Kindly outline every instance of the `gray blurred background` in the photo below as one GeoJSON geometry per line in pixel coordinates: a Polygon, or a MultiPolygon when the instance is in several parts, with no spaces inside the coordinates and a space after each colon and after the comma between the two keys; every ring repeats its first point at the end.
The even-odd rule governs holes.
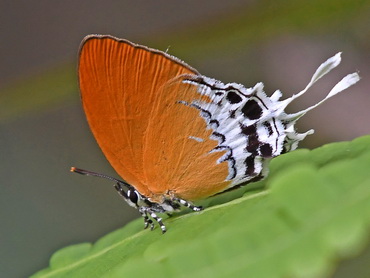
{"type": "MultiPolygon", "coordinates": [[[[321,63],[339,51],[343,51],[343,61],[340,67],[327,76],[290,107],[291,113],[318,101],[347,73],[358,71],[363,78],[359,84],[306,115],[297,126],[301,132],[314,127],[316,132],[300,146],[312,148],[330,142],[348,140],[370,133],[369,51],[370,47],[370,1],[336,0],[296,1],[292,0],[164,1],[123,0],[119,1],[50,1],[2,0],[0,4],[0,193],[0,277],[26,277],[47,265],[49,256],[59,248],[71,244],[95,240],[132,219],[139,217],[138,213],[124,204],[111,187],[110,182],[72,174],[68,171],[71,165],[116,176],[101,152],[88,128],[80,103],[75,70],[79,45],[85,35],[94,33],[109,34],[162,50],[169,48],[169,53],[182,59],[205,75],[227,82],[238,82],[252,87],[256,82],[263,81],[268,94],[280,88],[286,97],[304,88],[315,70],[321,63]]],[[[344,278],[350,267],[341,267],[335,276],[344,278]]]]}

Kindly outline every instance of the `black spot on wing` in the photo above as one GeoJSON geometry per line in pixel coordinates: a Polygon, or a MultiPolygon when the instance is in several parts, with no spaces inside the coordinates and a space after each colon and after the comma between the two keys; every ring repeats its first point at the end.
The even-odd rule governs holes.
{"type": "Polygon", "coordinates": [[[242,98],[234,91],[229,91],[227,94],[226,99],[232,104],[240,103],[242,100],[242,98]]]}
{"type": "Polygon", "coordinates": [[[252,99],[247,101],[241,110],[242,112],[245,116],[246,117],[252,120],[254,120],[260,118],[262,115],[263,110],[262,109],[258,103],[254,100],[252,99]]]}
{"type": "Polygon", "coordinates": [[[272,152],[273,150],[270,144],[266,143],[260,146],[260,152],[262,157],[267,158],[272,156],[272,152]]]}
{"type": "Polygon", "coordinates": [[[244,163],[245,163],[246,169],[245,175],[248,176],[253,176],[255,173],[255,158],[252,154],[251,156],[247,157],[244,163]]]}
{"type": "Polygon", "coordinates": [[[235,116],[236,110],[230,110],[229,113],[229,118],[235,119],[235,116]]]}
{"type": "Polygon", "coordinates": [[[247,126],[240,123],[240,125],[241,131],[243,135],[247,136],[247,144],[245,148],[245,150],[254,155],[256,155],[258,154],[258,150],[261,143],[260,143],[257,131],[257,129],[256,125],[253,125],[247,126]]]}
{"type": "Polygon", "coordinates": [[[270,122],[264,122],[263,124],[266,129],[267,129],[269,135],[270,137],[273,133],[273,130],[271,125],[270,122]]]}
{"type": "Polygon", "coordinates": [[[253,134],[249,136],[248,135],[248,139],[246,149],[249,152],[254,155],[257,155],[260,144],[257,134],[253,134]]]}
{"type": "Polygon", "coordinates": [[[256,127],[256,125],[253,125],[247,126],[240,123],[240,127],[242,132],[244,135],[248,135],[255,134],[257,130],[256,127]]]}

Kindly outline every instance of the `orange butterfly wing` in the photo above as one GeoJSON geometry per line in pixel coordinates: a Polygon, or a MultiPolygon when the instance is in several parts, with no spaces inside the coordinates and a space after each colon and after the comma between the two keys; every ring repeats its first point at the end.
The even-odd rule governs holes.
{"type": "Polygon", "coordinates": [[[162,52],[136,45],[124,40],[120,40],[109,36],[89,36],[83,42],[80,52],[78,73],[82,101],[89,125],[100,147],[108,160],[116,171],[124,180],[132,185],[142,194],[147,196],[151,195],[144,172],[144,167],[143,160],[144,155],[143,142],[154,103],[164,84],[175,77],[184,74],[198,74],[195,70],[173,57],[162,52]]]}

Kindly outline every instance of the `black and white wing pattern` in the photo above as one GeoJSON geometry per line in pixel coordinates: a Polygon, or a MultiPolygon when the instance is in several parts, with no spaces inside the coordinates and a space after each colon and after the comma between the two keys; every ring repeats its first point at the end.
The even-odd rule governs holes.
{"type": "Polygon", "coordinates": [[[303,133],[297,133],[294,126],[297,120],[307,112],[316,107],[329,98],[358,82],[359,78],[357,73],[349,74],[338,83],[334,87],[322,101],[308,108],[293,114],[288,114],[284,111],[288,104],[303,94],[318,80],[338,65],[341,61],[340,52],[320,65],[305,89],[289,98],[280,101],[282,94],[278,89],[269,98],[264,91],[263,83],[257,83],[253,88],[247,88],[240,84],[234,83],[225,84],[220,81],[200,75],[193,75],[185,76],[181,82],[196,86],[198,93],[202,96],[206,96],[211,100],[207,102],[196,100],[190,103],[182,102],[182,104],[198,109],[206,122],[208,128],[212,130],[211,139],[218,141],[218,145],[211,152],[222,151],[226,153],[216,162],[221,163],[227,161],[229,172],[226,180],[231,181],[229,188],[244,183],[257,180],[264,177],[268,172],[267,164],[270,159],[286,152],[296,149],[300,141],[313,132],[313,129],[303,133]]]}

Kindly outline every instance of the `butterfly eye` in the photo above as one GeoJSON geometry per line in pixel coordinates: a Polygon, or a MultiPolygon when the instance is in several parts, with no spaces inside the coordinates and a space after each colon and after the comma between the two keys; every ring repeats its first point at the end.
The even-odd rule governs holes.
{"type": "Polygon", "coordinates": [[[129,190],[128,190],[127,194],[129,198],[129,199],[132,203],[137,204],[139,197],[138,198],[138,193],[135,191],[137,190],[131,189],[129,190]]]}

